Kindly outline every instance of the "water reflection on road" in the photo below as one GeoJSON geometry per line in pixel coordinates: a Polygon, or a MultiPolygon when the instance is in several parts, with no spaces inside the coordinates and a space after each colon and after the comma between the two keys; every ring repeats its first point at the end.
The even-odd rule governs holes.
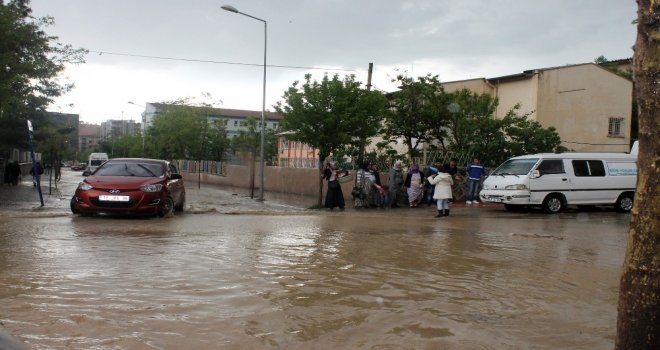
{"type": "Polygon", "coordinates": [[[0,319],[6,330],[36,349],[219,349],[251,349],[272,348],[295,349],[357,348],[368,349],[452,349],[568,348],[595,349],[612,348],[615,330],[618,277],[624,253],[628,216],[609,212],[573,213],[551,216],[533,213],[511,214],[492,208],[464,209],[447,219],[433,219],[431,211],[423,215],[399,211],[377,211],[283,215],[254,215],[186,214],[164,219],[85,218],[65,216],[35,218],[3,217],[0,224],[0,319]]]}

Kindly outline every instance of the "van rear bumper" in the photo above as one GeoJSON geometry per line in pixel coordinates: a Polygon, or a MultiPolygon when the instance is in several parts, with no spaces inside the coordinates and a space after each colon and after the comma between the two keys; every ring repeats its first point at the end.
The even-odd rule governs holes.
{"type": "Polygon", "coordinates": [[[512,190],[482,190],[480,193],[480,197],[483,202],[501,203],[519,205],[530,205],[530,191],[512,190]]]}

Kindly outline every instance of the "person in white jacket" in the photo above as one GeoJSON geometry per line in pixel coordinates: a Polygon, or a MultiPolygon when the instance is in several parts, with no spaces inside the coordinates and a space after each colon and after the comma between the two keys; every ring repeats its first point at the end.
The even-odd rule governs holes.
{"type": "Polygon", "coordinates": [[[449,199],[452,199],[452,190],[453,180],[451,176],[444,167],[442,169],[438,169],[437,168],[438,172],[432,175],[428,180],[429,183],[435,186],[433,197],[437,202],[437,206],[438,214],[434,217],[441,217],[449,215],[449,199]]]}

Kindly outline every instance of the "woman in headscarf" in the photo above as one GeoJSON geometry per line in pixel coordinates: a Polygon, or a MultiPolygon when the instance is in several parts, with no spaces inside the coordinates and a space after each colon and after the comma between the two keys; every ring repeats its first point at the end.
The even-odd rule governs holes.
{"type": "Polygon", "coordinates": [[[357,208],[363,207],[366,208],[371,207],[374,195],[374,186],[375,178],[374,174],[370,171],[370,162],[365,160],[359,170],[358,168],[356,179],[356,185],[362,190],[363,196],[354,197],[354,207],[357,208]]]}
{"type": "Polygon", "coordinates": [[[398,203],[401,197],[404,197],[402,191],[404,180],[404,175],[401,160],[396,160],[390,172],[389,179],[389,197],[392,208],[397,208],[399,207],[398,203]]]}
{"type": "Polygon", "coordinates": [[[419,170],[418,164],[412,162],[410,170],[407,174],[404,184],[407,189],[408,199],[410,207],[417,207],[423,199],[423,187],[424,179],[422,174],[419,170]]]}
{"type": "Polygon", "coordinates": [[[343,210],[345,206],[345,202],[341,186],[338,180],[339,174],[345,171],[339,171],[334,161],[326,161],[325,167],[323,175],[323,179],[327,180],[328,183],[327,188],[325,203],[325,207],[333,210],[336,206],[343,210]]]}

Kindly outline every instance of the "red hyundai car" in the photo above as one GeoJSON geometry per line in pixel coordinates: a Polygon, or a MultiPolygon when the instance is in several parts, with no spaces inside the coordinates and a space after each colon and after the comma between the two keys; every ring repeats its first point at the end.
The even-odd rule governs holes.
{"type": "Polygon", "coordinates": [[[185,204],[185,189],[182,177],[178,172],[174,164],[164,160],[133,158],[116,158],[106,162],[79,184],[71,201],[71,209],[74,214],[89,215],[97,213],[134,214],[154,214],[162,217],[176,211],[183,211],[185,204]]]}

